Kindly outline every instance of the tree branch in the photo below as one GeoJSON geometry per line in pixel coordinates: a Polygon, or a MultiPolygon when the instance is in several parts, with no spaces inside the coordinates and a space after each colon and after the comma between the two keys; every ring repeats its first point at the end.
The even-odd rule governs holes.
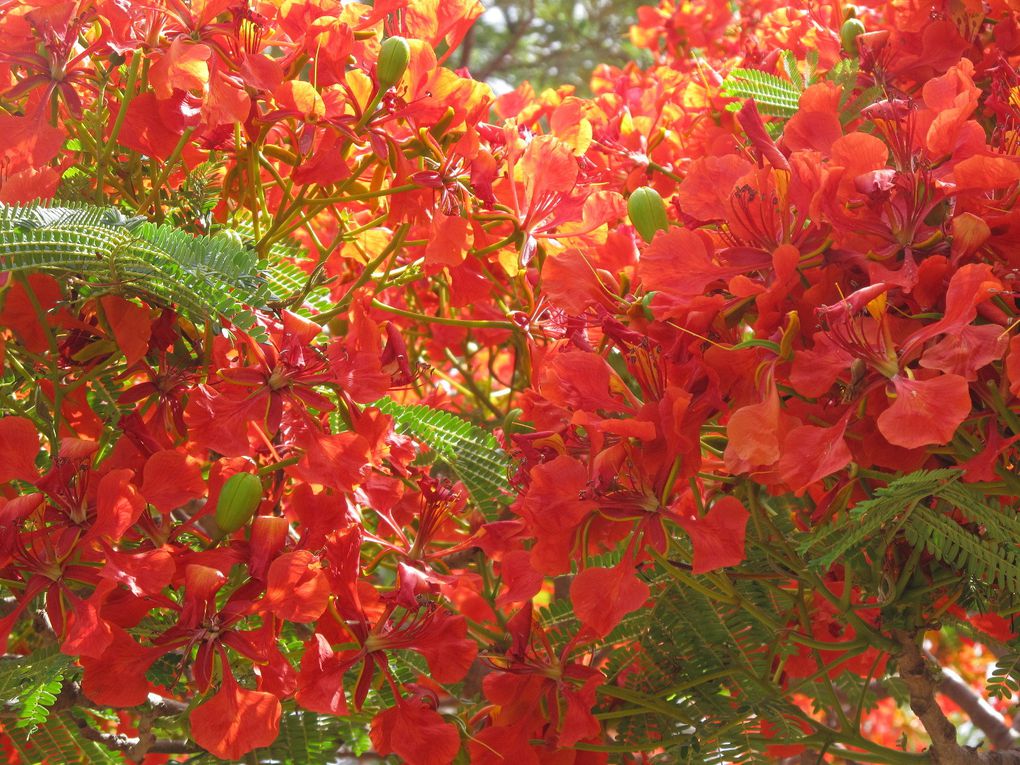
{"type": "MultiPolygon", "coordinates": [[[[186,739],[159,739],[147,730],[150,726],[141,724],[154,718],[177,715],[187,711],[188,707],[186,703],[151,692],[147,697],[148,708],[142,713],[138,736],[133,737],[122,734],[98,731],[91,727],[85,720],[72,716],[79,728],[82,737],[100,744],[112,750],[122,752],[132,761],[141,762],[147,753],[168,754],[189,754],[205,751],[186,739]]],[[[91,707],[78,682],[65,681],[51,709],[56,712],[81,707],[91,707]]]]}
{"type": "Polygon", "coordinates": [[[170,716],[183,713],[188,710],[188,704],[184,702],[159,695],[155,693],[149,693],[147,699],[154,716],[170,716]]]}
{"type": "Polygon", "coordinates": [[[928,660],[920,645],[921,634],[894,629],[893,636],[901,649],[897,660],[898,672],[909,692],[911,709],[921,722],[931,740],[929,751],[932,762],[938,765],[1020,765],[1020,750],[1011,750],[979,752],[975,748],[962,746],[957,742],[956,728],[948,719],[936,701],[935,695],[942,682],[939,668],[928,660]]]}
{"type": "Polygon", "coordinates": [[[75,718],[82,737],[102,745],[111,750],[127,753],[132,756],[139,752],[144,743],[144,753],[179,754],[191,754],[205,751],[187,739],[158,739],[154,738],[150,741],[144,741],[139,737],[133,737],[122,734],[102,732],[90,727],[86,721],[75,718]]]}
{"type": "MultiPolygon", "coordinates": [[[[1013,749],[1017,742],[1018,734],[1007,725],[1003,716],[983,698],[976,693],[953,669],[942,667],[942,675],[939,683],[938,690],[957,705],[986,736],[988,741],[993,748],[1001,750],[1013,749]]],[[[927,658],[934,662],[935,658],[926,652],[927,658]]]]}
{"type": "Polygon", "coordinates": [[[507,38],[501,48],[493,54],[489,61],[485,62],[478,73],[474,76],[483,82],[499,70],[505,60],[516,50],[523,38],[529,31],[534,18],[535,6],[533,0],[531,0],[519,19],[511,19],[507,11],[503,11],[507,34],[507,38]]]}

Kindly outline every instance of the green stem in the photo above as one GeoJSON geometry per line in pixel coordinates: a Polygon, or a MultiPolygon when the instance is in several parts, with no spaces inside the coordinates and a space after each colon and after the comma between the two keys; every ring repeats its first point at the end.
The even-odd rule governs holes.
{"type": "Polygon", "coordinates": [[[645,551],[662,566],[666,573],[683,585],[689,587],[710,600],[733,606],[737,604],[736,600],[728,595],[713,590],[704,586],[691,574],[676,566],[655,550],[649,547],[645,551]]]}
{"type": "Polygon", "coordinates": [[[647,167],[651,170],[658,172],[675,181],[680,182],[684,179],[683,178],[655,162],[650,160],[647,162],[647,167]]]}
{"type": "Polygon", "coordinates": [[[513,243],[516,239],[519,232],[515,230],[515,231],[501,240],[475,251],[475,255],[481,256],[503,248],[504,247],[513,243]]]}
{"type": "Polygon", "coordinates": [[[468,328],[489,329],[503,329],[511,331],[518,330],[518,326],[510,322],[498,321],[455,319],[412,312],[391,306],[382,302],[377,299],[373,299],[372,306],[400,316],[422,322],[450,326],[456,326],[468,328]]]}
{"type": "Polygon", "coordinates": [[[335,307],[316,315],[313,319],[322,326],[334,317],[347,311],[356,291],[370,281],[373,277],[375,269],[393,254],[399,250],[408,231],[409,225],[405,223],[398,227],[392,240],[376,258],[366,263],[360,275],[340,299],[335,307]]]}
{"type": "Polygon", "coordinates": [[[112,153],[125,120],[127,111],[132,98],[142,57],[139,53],[135,52],[128,67],[128,72],[120,105],[111,130],[110,136],[98,158],[96,172],[97,185],[96,190],[100,201],[105,201],[105,194],[103,190],[108,162],[112,153]]]}
{"type": "Polygon", "coordinates": [[[256,472],[257,476],[264,476],[298,463],[302,459],[303,455],[294,455],[268,465],[258,468],[256,472]]]}
{"type": "Polygon", "coordinates": [[[54,389],[54,396],[51,427],[51,432],[47,435],[50,442],[52,458],[56,459],[59,453],[59,435],[62,403],[65,390],[62,384],[58,363],[59,351],[55,336],[47,320],[46,313],[42,307],[24,272],[19,271],[14,273],[14,278],[23,288],[36,316],[39,326],[44,333],[50,355],[47,361],[50,368],[49,377],[54,389]]]}
{"type": "Polygon", "coordinates": [[[155,179],[148,195],[138,209],[140,214],[151,204],[158,208],[160,191],[173,171],[176,164],[195,129],[193,126],[185,129],[176,145],[164,164],[163,169],[155,179]]]}
{"type": "MultiPolygon", "coordinates": [[[[634,753],[660,749],[691,740],[691,735],[681,734],[668,738],[637,743],[609,744],[594,744],[579,742],[574,743],[570,748],[580,751],[585,751],[615,753],[634,753]]],[[[534,745],[538,746],[545,745],[545,741],[533,741],[534,745]]]]}
{"type": "Polygon", "coordinates": [[[631,703],[642,708],[689,725],[695,723],[684,715],[678,706],[649,697],[639,692],[616,686],[602,686],[597,689],[599,694],[631,703]]]}
{"type": "Polygon", "coordinates": [[[359,201],[369,199],[377,198],[413,190],[419,188],[418,184],[411,183],[398,186],[346,195],[335,197],[318,199],[317,202],[321,203],[323,207],[333,204],[345,204],[351,201],[359,201]]]}

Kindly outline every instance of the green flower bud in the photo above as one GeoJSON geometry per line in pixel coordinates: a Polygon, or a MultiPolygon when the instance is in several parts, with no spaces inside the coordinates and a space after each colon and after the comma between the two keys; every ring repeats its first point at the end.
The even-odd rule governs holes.
{"type": "Polygon", "coordinates": [[[663,199],[657,191],[650,187],[643,187],[635,190],[630,196],[628,202],[628,213],[632,223],[645,242],[650,242],[654,236],[655,232],[668,229],[668,220],[663,199]]]}
{"type": "Polygon", "coordinates": [[[251,520],[261,501],[263,492],[261,480],[254,474],[243,472],[230,476],[222,487],[215,513],[215,521],[220,530],[226,534],[232,533],[243,527],[251,520]]]}
{"type": "Polygon", "coordinates": [[[858,18],[850,17],[844,22],[841,28],[840,35],[843,49],[848,55],[856,57],[859,53],[857,42],[857,37],[866,31],[863,23],[858,18]]]}
{"type": "Polygon", "coordinates": [[[377,79],[381,90],[387,90],[400,80],[407,68],[410,57],[410,47],[408,42],[404,37],[394,36],[383,41],[381,47],[377,65],[377,79]]]}

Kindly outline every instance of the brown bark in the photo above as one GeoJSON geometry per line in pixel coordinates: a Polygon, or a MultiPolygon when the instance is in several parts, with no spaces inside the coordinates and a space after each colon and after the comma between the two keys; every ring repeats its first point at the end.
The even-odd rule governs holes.
{"type": "MultiPolygon", "coordinates": [[[[1017,745],[1017,734],[1006,724],[1005,720],[986,700],[981,697],[953,670],[943,667],[938,689],[944,695],[955,703],[985,735],[992,748],[999,750],[1011,749],[1017,745]]],[[[928,657],[934,661],[933,657],[928,657]]]]}
{"type": "Polygon", "coordinates": [[[186,739],[160,739],[153,737],[132,737],[121,734],[101,732],[89,726],[85,721],[76,719],[82,737],[100,744],[109,749],[125,753],[133,759],[139,760],[146,754],[150,753],[173,754],[192,754],[202,752],[201,748],[186,739]]]}
{"type": "Polygon", "coordinates": [[[948,719],[936,701],[936,694],[943,681],[942,671],[927,658],[920,645],[920,634],[894,629],[893,636],[901,648],[897,661],[898,673],[909,691],[911,709],[920,720],[931,740],[929,751],[932,762],[938,765],[1020,765],[1020,750],[1014,749],[983,751],[959,744],[955,727],[948,719]]]}

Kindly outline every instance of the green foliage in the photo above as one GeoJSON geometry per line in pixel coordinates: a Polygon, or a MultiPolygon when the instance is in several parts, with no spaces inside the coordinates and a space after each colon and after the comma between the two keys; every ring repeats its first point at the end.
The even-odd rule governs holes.
{"type": "Polygon", "coordinates": [[[175,306],[193,322],[215,326],[224,318],[240,329],[259,335],[250,307],[264,308],[268,295],[262,272],[265,266],[256,253],[231,236],[195,237],[168,225],[154,225],[139,217],[127,218],[117,209],[83,205],[54,207],[32,204],[23,206],[0,206],[0,271],[17,272],[47,271],[68,280],[82,297],[113,292],[175,306]]]}
{"type": "Polygon", "coordinates": [[[496,518],[509,490],[508,472],[510,465],[509,457],[490,433],[448,412],[422,405],[402,406],[389,399],[382,399],[373,404],[394,418],[396,430],[409,434],[435,452],[438,456],[464,484],[474,502],[489,520],[496,518]]]}
{"type": "MultiPolygon", "coordinates": [[[[327,311],[334,306],[320,268],[306,270],[298,264],[308,262],[307,253],[300,246],[289,239],[274,241],[264,253],[269,266],[261,273],[265,280],[268,306],[272,308],[286,308],[309,319],[315,313],[327,311]]],[[[229,230],[248,247],[254,247],[257,238],[251,220],[235,221],[229,230]]]]}
{"type": "MultiPolygon", "coordinates": [[[[672,539],[669,559],[656,555],[657,566],[644,566],[639,575],[651,586],[653,606],[628,615],[609,638],[610,642],[635,646],[634,650],[612,652],[606,659],[605,672],[610,681],[620,684],[602,689],[609,702],[605,715],[612,719],[614,736],[610,744],[616,751],[663,751],[651,760],[658,763],[770,762],[761,755],[761,725],[766,720],[773,735],[784,741],[800,740],[805,733],[791,721],[798,713],[784,702],[776,670],[783,662],[790,642],[779,639],[787,628],[769,615],[793,612],[798,592],[773,586],[768,581],[770,569],[761,547],[749,545],[749,560],[741,565],[741,578],[732,578],[721,571],[717,581],[726,580],[724,588],[717,588],[713,577],[695,576],[683,560],[691,555],[687,539],[672,539]]],[[[565,633],[570,625],[569,601],[556,601],[542,612],[543,624],[563,625],[565,633]]],[[[807,683],[802,691],[809,699],[817,688],[807,683]]],[[[612,565],[613,559],[604,559],[597,565],[612,565]]]]}
{"type": "Polygon", "coordinates": [[[798,62],[794,53],[789,50],[783,50],[780,56],[780,61],[784,72],[787,76],[792,84],[799,90],[803,90],[806,85],[804,77],[800,70],[798,62]]]}
{"type": "MultiPolygon", "coordinates": [[[[799,62],[791,50],[783,50],[778,61],[787,80],[760,70],[741,68],[732,70],[722,84],[723,93],[740,100],[727,106],[730,111],[738,110],[746,98],[754,98],[760,114],[782,118],[789,118],[797,112],[801,95],[805,88],[819,80],[816,71],[818,61],[816,55],[809,55],[805,62],[799,62]]],[[[883,97],[883,92],[880,87],[857,88],[859,62],[855,59],[839,59],[824,78],[840,88],[839,119],[844,126],[859,118],[862,109],[883,97]]],[[[776,138],[780,131],[773,123],[766,123],[770,133],[776,138]]]]}
{"type": "MultiPolygon", "coordinates": [[[[90,406],[107,423],[118,423],[121,417],[133,411],[135,405],[122,403],[118,400],[120,393],[117,382],[117,377],[121,372],[121,368],[113,368],[108,371],[94,375],[88,395],[90,406]]],[[[107,428],[104,439],[113,437],[120,432],[118,428],[107,428]]]]}
{"type": "Polygon", "coordinates": [[[212,159],[203,162],[187,173],[183,181],[178,187],[169,189],[169,195],[164,212],[169,222],[186,228],[197,223],[203,231],[208,231],[212,222],[212,212],[220,198],[222,192],[221,177],[224,162],[212,159]]]}
{"type": "Polygon", "coordinates": [[[813,565],[826,568],[845,556],[855,557],[865,554],[869,560],[878,560],[898,535],[914,550],[922,550],[949,568],[966,575],[971,587],[982,587],[990,597],[994,590],[1020,594],[1020,558],[1015,545],[1020,536],[1020,516],[1013,507],[990,505],[980,491],[960,481],[961,472],[954,470],[932,470],[908,474],[877,490],[873,498],[859,503],[849,511],[849,523],[834,523],[824,532],[810,536],[800,548],[813,565]]]}
{"type": "MultiPolygon", "coordinates": [[[[801,89],[793,83],[763,71],[743,68],[737,68],[732,70],[722,83],[722,90],[725,95],[742,100],[753,98],[761,114],[776,117],[788,118],[797,112],[801,89]]],[[[728,105],[729,110],[736,111],[741,107],[740,102],[728,105]]]]}
{"type": "Polygon", "coordinates": [[[841,124],[845,126],[851,122],[859,118],[862,109],[881,99],[885,96],[883,89],[879,86],[874,86],[863,88],[856,87],[859,71],[859,61],[855,58],[846,58],[838,61],[828,74],[827,79],[841,88],[839,107],[839,117],[841,124]]]}
{"type": "Polygon", "coordinates": [[[0,699],[7,713],[13,715],[15,728],[23,730],[23,735],[30,736],[41,726],[45,725],[51,707],[55,702],[65,676],[74,673],[70,668],[71,659],[53,647],[41,649],[26,657],[6,658],[0,662],[0,699]]]}
{"type": "Polygon", "coordinates": [[[20,699],[21,707],[16,725],[19,728],[26,728],[29,735],[46,722],[50,709],[55,702],[61,690],[63,678],[63,670],[59,670],[49,678],[41,678],[24,692],[20,699]]]}
{"type": "Polygon", "coordinates": [[[860,118],[862,109],[880,100],[884,94],[879,86],[874,86],[863,90],[852,96],[853,91],[847,89],[841,97],[839,117],[841,124],[845,126],[851,122],[860,118]]]}
{"type": "Polygon", "coordinates": [[[852,90],[859,73],[859,62],[855,59],[839,59],[827,75],[828,80],[846,91],[852,90]]]}
{"type": "Polygon", "coordinates": [[[822,567],[827,567],[847,553],[870,542],[893,521],[909,515],[919,503],[944,491],[959,477],[959,472],[951,470],[917,471],[893,481],[876,491],[872,499],[857,503],[849,512],[851,522],[831,524],[825,531],[818,532],[806,538],[800,551],[807,556],[808,560],[822,567]]]}
{"type": "Polygon", "coordinates": [[[23,765],[38,765],[42,763],[89,763],[89,765],[121,765],[124,760],[101,745],[83,737],[75,717],[70,711],[64,711],[51,715],[29,736],[25,729],[5,728],[16,751],[22,759],[23,765]]]}
{"type": "Polygon", "coordinates": [[[335,719],[338,725],[338,734],[341,740],[345,742],[345,748],[349,749],[352,755],[359,757],[373,748],[369,734],[369,728],[370,714],[362,712],[363,713],[351,713],[344,717],[335,719]]]}
{"type": "Polygon", "coordinates": [[[634,704],[635,716],[620,723],[619,739],[633,745],[660,740],[669,741],[670,760],[704,763],[754,761],[750,738],[758,735],[762,721],[767,721],[781,738],[796,738],[804,734],[788,721],[792,710],[784,703],[773,678],[778,640],[775,628],[755,617],[755,609],[764,613],[781,613],[790,609],[792,597],[768,589],[752,579],[733,582],[740,599],[736,603],[715,599],[677,580],[667,584],[655,597],[655,605],[645,616],[648,625],[639,639],[641,650],[636,656],[639,668],[629,701],[634,704]]]}
{"type": "Polygon", "coordinates": [[[324,312],[333,307],[328,290],[319,284],[317,276],[313,276],[295,265],[293,257],[284,258],[272,255],[273,266],[266,272],[267,285],[273,296],[273,300],[287,303],[290,310],[309,318],[315,313],[324,312]]]}
{"type": "Polygon", "coordinates": [[[998,659],[987,680],[986,685],[989,695],[995,698],[1010,698],[1015,694],[1020,692],[1020,653],[1010,653],[998,659]]]}
{"type": "Polygon", "coordinates": [[[281,719],[279,736],[270,747],[254,750],[255,761],[264,765],[324,765],[336,761],[336,754],[344,743],[344,732],[349,730],[340,718],[318,714],[298,709],[290,704],[286,704],[281,719]]]}
{"type": "MultiPolygon", "coordinates": [[[[912,516],[905,530],[906,539],[914,547],[923,546],[926,551],[945,564],[987,584],[1005,589],[1012,593],[1020,593],[1020,558],[1016,550],[1015,541],[1005,542],[995,532],[983,533],[977,529],[965,527],[938,510],[920,506],[912,516]]],[[[1014,517],[1006,520],[1016,521],[1014,517]]]]}

